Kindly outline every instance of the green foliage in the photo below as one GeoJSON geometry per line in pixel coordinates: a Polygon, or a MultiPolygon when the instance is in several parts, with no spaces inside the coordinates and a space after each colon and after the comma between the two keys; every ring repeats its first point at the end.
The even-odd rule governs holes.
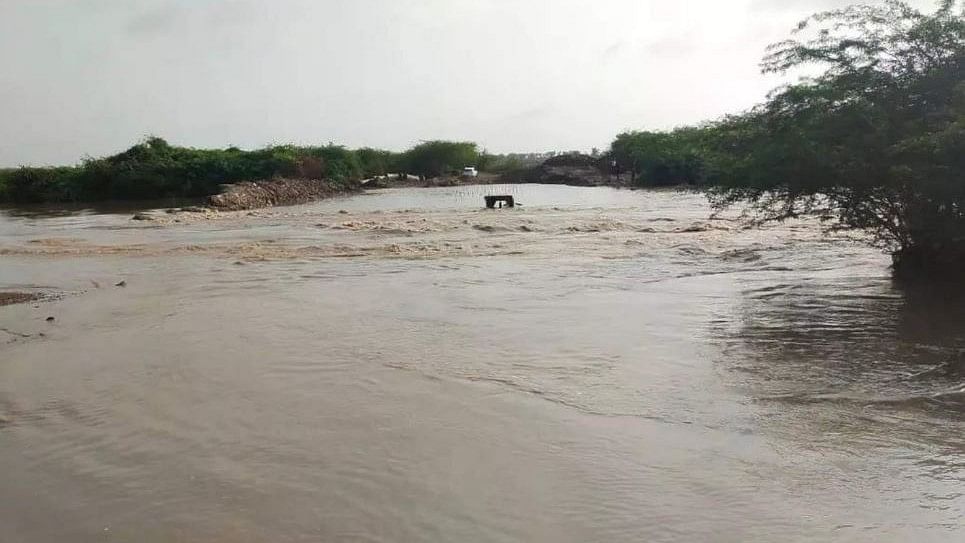
{"type": "Polygon", "coordinates": [[[344,147],[330,144],[323,147],[310,147],[294,148],[295,154],[299,157],[312,157],[321,161],[322,167],[314,177],[321,178],[326,178],[338,181],[344,181],[352,179],[358,179],[362,177],[363,172],[360,160],[356,151],[350,150],[344,147]]]}
{"type": "Polygon", "coordinates": [[[433,177],[457,173],[467,166],[476,166],[480,157],[477,144],[470,142],[453,142],[436,140],[422,143],[405,152],[403,160],[404,167],[407,172],[428,177],[433,177]]]}
{"type": "Polygon", "coordinates": [[[109,157],[87,160],[75,167],[37,168],[28,167],[0,171],[0,201],[25,202],[40,202],[151,199],[166,197],[198,197],[218,193],[222,184],[276,177],[322,178],[349,183],[362,177],[363,171],[360,155],[355,151],[334,145],[316,147],[274,146],[252,151],[245,151],[232,147],[222,150],[208,150],[172,146],[161,138],[151,137],[123,152],[109,157]]]}
{"type": "Polygon", "coordinates": [[[609,158],[616,162],[619,171],[629,171],[635,184],[646,186],[662,186],[684,184],[697,184],[703,180],[703,161],[701,157],[700,147],[703,130],[694,128],[681,128],[670,132],[658,132],[636,131],[620,134],[611,145],[609,158]]]}
{"type": "Polygon", "coordinates": [[[6,170],[0,173],[2,177],[0,195],[0,201],[6,200],[19,202],[36,203],[54,200],[68,200],[79,192],[81,169],[72,167],[42,168],[24,168],[12,170],[6,170]]]}
{"type": "Polygon", "coordinates": [[[761,65],[765,73],[782,73],[804,66],[824,66],[823,74],[774,91],[765,103],[745,113],[700,126],[667,132],[630,132],[616,137],[609,156],[644,185],[684,182],[707,183],[713,205],[720,208],[747,201],[763,220],[780,220],[808,213],[835,220],[838,227],[866,229],[879,245],[894,252],[897,272],[950,271],[960,274],[965,265],[965,62],[965,12],[960,1],[944,0],[934,13],[924,14],[897,0],[890,0],[878,5],[851,7],[817,14],[799,25],[792,39],[771,46],[761,65]]]}
{"type": "Polygon", "coordinates": [[[8,187],[14,174],[16,170],[12,169],[4,168],[0,168],[0,202],[6,201],[9,197],[7,196],[8,192],[8,187]]]}
{"type": "Polygon", "coordinates": [[[522,155],[516,154],[491,154],[484,152],[479,156],[476,166],[479,170],[499,174],[521,170],[527,167],[531,167],[537,165],[539,161],[527,161],[522,155]]]}
{"type": "Polygon", "coordinates": [[[819,14],[799,25],[797,36],[814,29],[814,36],[790,40],[772,46],[762,66],[766,72],[781,72],[806,64],[818,63],[827,67],[822,76],[777,90],[765,104],[743,116],[727,119],[715,127],[714,150],[717,158],[715,203],[722,206],[744,199],[756,203],[769,219],[791,217],[804,212],[817,212],[838,219],[842,225],[870,230],[881,245],[896,251],[898,257],[911,253],[960,251],[965,240],[965,42],[965,22],[952,1],[945,1],[935,14],[923,14],[901,2],[890,1],[881,6],[858,6],[819,14]]]}
{"type": "Polygon", "coordinates": [[[391,151],[369,148],[361,148],[356,151],[363,174],[366,178],[370,177],[381,176],[391,173],[397,173],[402,167],[402,155],[391,151]]]}
{"type": "Polygon", "coordinates": [[[0,202],[48,202],[149,199],[168,197],[199,197],[218,193],[222,184],[279,177],[322,179],[350,183],[363,178],[405,171],[430,176],[449,174],[478,161],[480,156],[475,143],[435,141],[423,143],[403,153],[367,148],[352,150],[338,145],[314,146],[280,145],[246,152],[233,146],[223,150],[199,149],[173,146],[161,138],[151,137],[123,152],[109,157],[85,160],[80,166],[47,168],[28,167],[0,170],[0,202]]]}

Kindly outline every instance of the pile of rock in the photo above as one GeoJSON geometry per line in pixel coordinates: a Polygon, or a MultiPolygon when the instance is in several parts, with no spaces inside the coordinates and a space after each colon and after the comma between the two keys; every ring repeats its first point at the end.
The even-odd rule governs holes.
{"type": "Polygon", "coordinates": [[[6,292],[0,291],[0,306],[27,303],[38,300],[42,297],[39,294],[26,292],[6,292]]]}
{"type": "Polygon", "coordinates": [[[244,182],[225,186],[221,193],[209,197],[208,204],[212,207],[221,210],[240,210],[305,203],[346,193],[361,190],[357,184],[341,183],[325,180],[276,178],[266,181],[244,182]]]}

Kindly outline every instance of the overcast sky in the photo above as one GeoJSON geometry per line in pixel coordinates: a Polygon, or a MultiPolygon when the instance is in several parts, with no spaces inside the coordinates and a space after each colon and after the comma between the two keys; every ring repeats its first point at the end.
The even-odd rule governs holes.
{"type": "Polygon", "coordinates": [[[836,0],[0,0],[0,165],[74,163],[84,156],[115,153],[151,133],[174,143],[202,147],[257,147],[272,143],[328,143],[402,149],[427,138],[474,140],[494,152],[604,148],[620,130],[668,128],[742,110],[763,98],[780,80],[759,75],[758,63],[766,44],[786,37],[793,24],[815,10],[850,3],[836,0]]]}

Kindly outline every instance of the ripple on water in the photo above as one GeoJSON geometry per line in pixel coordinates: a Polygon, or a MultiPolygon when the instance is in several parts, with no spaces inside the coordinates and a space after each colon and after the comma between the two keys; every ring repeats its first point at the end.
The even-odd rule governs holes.
{"type": "MultiPolygon", "coordinates": [[[[68,240],[58,223],[1,217],[4,280],[19,283],[101,280],[123,273],[130,287],[58,301],[55,339],[0,344],[0,460],[8,471],[0,494],[0,540],[9,526],[28,527],[11,539],[69,540],[110,527],[116,539],[226,539],[521,540],[735,540],[811,539],[874,541],[954,536],[960,515],[965,401],[958,354],[965,345],[965,305],[951,294],[901,290],[887,279],[887,258],[845,236],[825,236],[817,223],[801,221],[744,230],[739,223],[710,220],[706,202],[692,195],[566,188],[501,187],[517,191],[526,207],[502,213],[476,210],[486,189],[398,191],[249,214],[163,215],[152,229],[113,228],[117,221],[96,215],[73,216],[68,240]]],[[[29,306],[0,309],[0,326],[16,331],[29,306]]]]}

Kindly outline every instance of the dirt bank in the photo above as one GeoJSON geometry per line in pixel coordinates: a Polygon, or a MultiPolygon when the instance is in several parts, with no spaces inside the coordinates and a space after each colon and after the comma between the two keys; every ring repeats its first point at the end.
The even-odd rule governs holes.
{"type": "Polygon", "coordinates": [[[223,192],[209,197],[208,204],[215,209],[228,211],[252,209],[284,205],[295,205],[344,194],[361,191],[361,185],[348,182],[341,183],[329,180],[276,178],[271,180],[239,183],[225,186],[223,192]]]}

